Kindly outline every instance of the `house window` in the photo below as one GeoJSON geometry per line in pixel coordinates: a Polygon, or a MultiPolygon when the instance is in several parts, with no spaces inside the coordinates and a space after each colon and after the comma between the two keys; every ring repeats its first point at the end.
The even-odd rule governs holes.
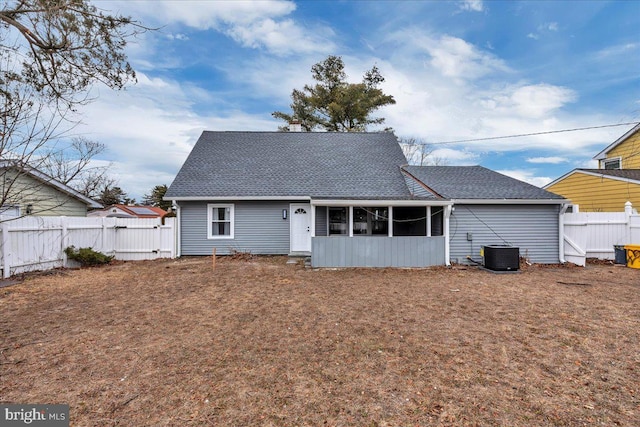
{"type": "Polygon", "coordinates": [[[353,235],[381,235],[388,236],[388,207],[353,207],[353,235]]]}
{"type": "Polygon", "coordinates": [[[606,170],[614,170],[621,169],[621,158],[619,157],[617,158],[607,159],[603,160],[603,168],[606,170]]]}
{"type": "Polygon", "coordinates": [[[393,207],[393,236],[427,236],[427,207],[393,207]]]}
{"type": "Polygon", "coordinates": [[[329,235],[348,235],[348,208],[344,207],[329,207],[328,212],[329,235]]]}
{"type": "Polygon", "coordinates": [[[442,236],[444,228],[444,211],[442,207],[431,207],[431,236],[442,236]]]}
{"type": "Polygon", "coordinates": [[[21,214],[19,205],[2,205],[4,206],[0,206],[0,215],[10,217],[19,217],[21,214]]]}
{"type": "Polygon", "coordinates": [[[234,204],[208,204],[208,218],[209,230],[208,239],[230,239],[234,238],[234,204]]]}

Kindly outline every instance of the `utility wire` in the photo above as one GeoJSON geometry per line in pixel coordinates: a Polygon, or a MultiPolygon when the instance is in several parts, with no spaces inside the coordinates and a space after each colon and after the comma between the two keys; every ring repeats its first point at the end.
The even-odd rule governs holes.
{"type": "Polygon", "coordinates": [[[596,126],[577,128],[559,130],[539,132],[503,136],[479,138],[460,140],[449,141],[429,142],[421,143],[415,145],[440,145],[460,143],[484,141],[502,139],[542,135],[560,133],[606,128],[640,124],[640,122],[628,122],[626,123],[612,124],[596,126]]]}

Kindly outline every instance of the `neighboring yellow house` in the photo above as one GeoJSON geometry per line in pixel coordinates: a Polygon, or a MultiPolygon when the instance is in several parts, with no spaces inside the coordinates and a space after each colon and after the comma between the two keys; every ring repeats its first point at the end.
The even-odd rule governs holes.
{"type": "Polygon", "coordinates": [[[10,161],[2,160],[0,164],[0,215],[14,217],[29,215],[40,216],[86,216],[89,208],[102,208],[102,205],[90,199],[68,186],[31,167],[25,166],[18,166],[10,161]]]}
{"type": "Polygon", "coordinates": [[[599,169],[575,169],[545,186],[544,189],[563,196],[579,206],[580,211],[587,212],[615,212],[624,211],[625,203],[629,200],[637,210],[640,206],[640,124],[638,124],[599,153],[593,158],[599,161],[599,169]]]}

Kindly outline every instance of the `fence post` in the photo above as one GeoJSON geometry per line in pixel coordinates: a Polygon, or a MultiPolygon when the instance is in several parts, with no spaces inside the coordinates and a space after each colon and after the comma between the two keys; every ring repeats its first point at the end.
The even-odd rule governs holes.
{"type": "Polygon", "coordinates": [[[176,235],[177,237],[176,230],[176,218],[174,217],[172,218],[165,218],[165,223],[169,222],[171,232],[170,235],[172,237],[171,241],[170,258],[175,260],[176,256],[176,250],[177,242],[176,235]]]}
{"type": "Polygon", "coordinates": [[[11,248],[9,234],[9,223],[10,222],[6,221],[1,224],[2,236],[3,258],[3,278],[9,278],[11,270],[11,248]]]}
{"type": "Polygon", "coordinates": [[[106,225],[107,217],[102,217],[101,221],[102,223],[102,245],[101,252],[105,254],[107,254],[108,253],[107,248],[107,243],[108,239],[107,232],[107,227],[106,225]]]}
{"type": "Polygon", "coordinates": [[[66,269],[68,258],[65,250],[68,246],[68,222],[66,216],[60,216],[61,226],[61,237],[60,242],[61,240],[62,262],[62,266],[66,269]]]}
{"type": "Polygon", "coordinates": [[[624,208],[625,214],[626,226],[625,235],[626,239],[626,243],[631,243],[632,232],[631,225],[632,227],[631,220],[631,216],[633,212],[633,207],[631,202],[627,201],[625,204],[625,210],[624,208]]]}

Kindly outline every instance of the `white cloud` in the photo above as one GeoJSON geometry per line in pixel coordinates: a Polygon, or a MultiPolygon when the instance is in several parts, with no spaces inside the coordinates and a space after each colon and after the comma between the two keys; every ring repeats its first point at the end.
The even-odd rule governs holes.
{"type": "Polygon", "coordinates": [[[290,14],[297,8],[293,1],[274,0],[252,1],[237,0],[233,1],[184,1],[170,1],[154,2],[151,8],[147,2],[127,1],[114,2],[119,9],[131,14],[144,17],[165,25],[179,23],[198,30],[218,29],[223,23],[237,25],[246,25],[264,19],[282,17],[290,14]]]}
{"type": "Polygon", "coordinates": [[[180,33],[172,34],[174,33],[170,33],[165,36],[170,40],[174,40],[187,41],[189,40],[189,38],[186,34],[180,33]]]}
{"type": "MultiPolygon", "coordinates": [[[[280,21],[275,21],[271,19],[263,19],[247,25],[241,25],[233,26],[225,31],[231,37],[245,47],[258,48],[263,46],[271,52],[278,55],[285,55],[292,52],[301,53],[324,52],[329,52],[334,48],[334,44],[329,39],[329,37],[322,36],[322,29],[313,34],[307,33],[304,28],[297,25],[294,21],[289,19],[280,21]]],[[[324,30],[325,36],[331,36],[332,32],[324,30]]]]}
{"type": "MultiPolygon", "coordinates": [[[[414,28],[390,35],[397,48],[391,56],[377,62],[386,80],[383,86],[384,91],[394,96],[398,103],[380,110],[378,115],[387,118],[385,125],[393,127],[399,136],[416,136],[428,142],[442,142],[526,134],[592,126],[596,124],[616,122],[618,118],[609,117],[605,114],[572,114],[568,108],[579,96],[572,88],[543,83],[533,84],[527,81],[517,81],[518,71],[510,68],[501,59],[465,41],[448,36],[434,37],[414,28]],[[438,49],[445,51],[440,57],[453,56],[451,72],[440,72],[449,68],[442,66],[446,61],[435,64],[428,58],[421,58],[420,53],[428,53],[438,49]],[[458,72],[466,67],[467,73],[458,72]],[[447,41],[438,45],[439,40],[447,41]]],[[[595,129],[590,131],[561,133],[450,144],[447,148],[474,153],[480,158],[492,152],[528,150],[548,150],[551,156],[563,157],[568,150],[589,150],[615,140],[619,131],[610,129],[595,129]]],[[[454,158],[449,162],[455,165],[458,160],[454,158]]]]}
{"type": "Polygon", "coordinates": [[[532,171],[526,170],[522,170],[514,169],[512,170],[498,170],[497,172],[528,183],[534,185],[538,187],[542,187],[552,181],[554,180],[549,177],[544,177],[536,176],[532,171]]]}
{"type": "Polygon", "coordinates": [[[527,37],[535,40],[539,40],[541,36],[545,33],[551,32],[555,32],[559,31],[559,24],[556,22],[549,22],[539,25],[537,28],[537,32],[532,32],[527,34],[527,37]]]}
{"type": "Polygon", "coordinates": [[[545,84],[539,84],[537,85],[517,85],[508,87],[482,102],[485,108],[502,111],[503,112],[514,111],[523,117],[539,118],[547,116],[554,111],[575,100],[577,96],[575,92],[567,88],[545,84]]]}
{"type": "Polygon", "coordinates": [[[625,43],[621,44],[612,46],[596,51],[594,55],[597,59],[604,60],[611,60],[616,57],[626,56],[631,55],[638,55],[640,50],[640,43],[625,43]]]}
{"type": "Polygon", "coordinates": [[[143,74],[139,74],[139,84],[119,93],[104,89],[96,100],[84,109],[83,125],[77,128],[76,132],[88,138],[104,143],[107,147],[107,152],[100,160],[114,163],[109,172],[119,181],[119,185],[131,196],[139,199],[154,186],[160,184],[170,184],[199,136],[203,130],[274,130],[277,123],[262,114],[256,115],[234,110],[226,111],[222,114],[199,114],[195,112],[193,103],[199,96],[200,89],[182,85],[177,82],[158,78],[149,78],[143,74]]]}
{"type": "Polygon", "coordinates": [[[482,51],[471,44],[459,38],[446,35],[436,40],[427,38],[423,39],[425,49],[432,57],[430,63],[433,67],[447,77],[466,78],[477,78],[486,75],[494,70],[506,71],[507,68],[503,61],[497,58],[490,53],[482,51]]]}
{"type": "Polygon", "coordinates": [[[483,0],[464,0],[460,2],[459,7],[461,10],[468,11],[473,11],[480,12],[484,10],[483,0]]]}
{"type": "Polygon", "coordinates": [[[549,157],[538,157],[528,158],[525,160],[529,163],[540,164],[557,164],[564,163],[568,161],[565,157],[555,156],[551,156],[549,157]]]}
{"type": "Polygon", "coordinates": [[[479,157],[478,153],[474,153],[467,150],[457,150],[449,148],[435,148],[428,158],[433,163],[447,165],[474,165],[478,163],[479,157]]]}
{"type": "Polygon", "coordinates": [[[295,2],[282,0],[240,1],[170,1],[154,2],[151,8],[144,2],[114,2],[122,9],[135,15],[163,26],[180,24],[199,31],[213,30],[223,33],[245,47],[254,48],[263,48],[276,55],[286,55],[294,53],[320,52],[325,53],[335,48],[335,43],[331,40],[335,34],[329,27],[317,25],[310,28],[300,25],[290,18],[285,18],[296,10],[295,2]]]}

